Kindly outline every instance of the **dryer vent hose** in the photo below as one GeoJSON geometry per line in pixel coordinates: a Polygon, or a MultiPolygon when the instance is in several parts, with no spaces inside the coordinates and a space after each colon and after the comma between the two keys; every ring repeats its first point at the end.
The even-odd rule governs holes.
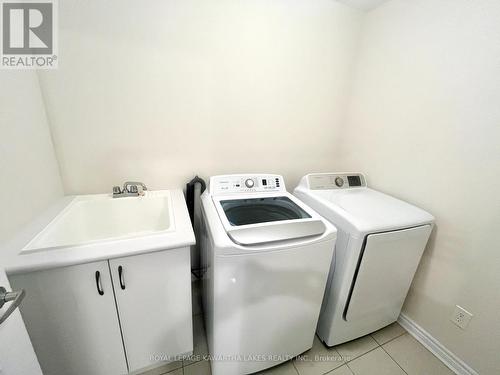
{"type": "Polygon", "coordinates": [[[186,201],[188,209],[192,224],[194,224],[195,201],[195,197],[197,194],[201,195],[204,191],[206,189],[206,185],[205,181],[201,178],[196,175],[191,181],[186,184],[186,201]]]}

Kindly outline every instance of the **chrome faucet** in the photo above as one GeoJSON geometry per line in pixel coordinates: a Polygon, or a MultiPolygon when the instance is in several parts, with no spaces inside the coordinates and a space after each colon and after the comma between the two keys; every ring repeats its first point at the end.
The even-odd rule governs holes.
{"type": "Polygon", "coordinates": [[[134,196],[143,196],[147,188],[145,184],[141,182],[136,182],[128,181],[123,184],[123,188],[116,186],[113,187],[113,198],[127,197],[134,196]]]}

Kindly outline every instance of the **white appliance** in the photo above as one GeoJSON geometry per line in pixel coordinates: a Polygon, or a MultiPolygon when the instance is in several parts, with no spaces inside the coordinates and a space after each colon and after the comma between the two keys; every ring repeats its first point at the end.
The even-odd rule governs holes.
{"type": "Polygon", "coordinates": [[[293,193],[336,226],[338,230],[338,235],[335,252],[329,276],[317,329],[318,335],[326,345],[333,346],[359,337],[375,331],[396,321],[399,315],[416,270],[432,229],[434,218],[428,213],[414,206],[392,197],[368,188],[364,175],[357,173],[321,173],[305,175],[293,193]]]}
{"type": "Polygon", "coordinates": [[[229,175],[212,177],[207,191],[201,196],[203,217],[201,231],[202,266],[204,270],[203,285],[203,302],[208,342],[213,375],[240,375],[253,373],[276,365],[302,353],[312,347],[316,327],[336,239],[336,228],[302,202],[286,191],[282,176],[252,173],[252,175],[229,175]]]}

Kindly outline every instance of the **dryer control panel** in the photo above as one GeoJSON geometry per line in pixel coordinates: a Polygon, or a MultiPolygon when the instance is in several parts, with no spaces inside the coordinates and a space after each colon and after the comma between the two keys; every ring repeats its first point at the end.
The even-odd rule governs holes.
{"type": "Polygon", "coordinates": [[[273,192],[286,191],[283,177],[279,175],[255,174],[249,174],[247,175],[230,175],[214,176],[210,178],[210,182],[209,191],[211,195],[230,194],[246,193],[269,192],[273,192]]]}
{"type": "Polygon", "coordinates": [[[366,181],[363,175],[359,173],[320,173],[316,174],[311,174],[307,176],[309,188],[312,190],[319,190],[342,189],[351,188],[366,187],[366,181]]]}

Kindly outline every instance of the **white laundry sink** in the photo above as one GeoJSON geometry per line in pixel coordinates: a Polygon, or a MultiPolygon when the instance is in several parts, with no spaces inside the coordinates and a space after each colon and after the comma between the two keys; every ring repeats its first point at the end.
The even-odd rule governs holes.
{"type": "Polygon", "coordinates": [[[64,247],[70,247],[103,241],[117,240],[168,232],[174,230],[173,214],[170,191],[146,191],[144,196],[113,198],[111,194],[85,195],[75,197],[67,207],[63,210],[37,235],[23,248],[22,253],[28,253],[64,247]]]}

